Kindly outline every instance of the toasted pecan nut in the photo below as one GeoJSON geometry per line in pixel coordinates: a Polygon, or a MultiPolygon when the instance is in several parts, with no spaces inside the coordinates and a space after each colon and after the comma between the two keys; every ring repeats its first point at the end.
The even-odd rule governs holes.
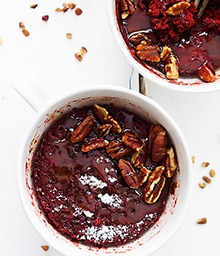
{"type": "Polygon", "coordinates": [[[142,148],[134,153],[133,153],[131,157],[131,161],[134,166],[134,167],[138,168],[142,168],[144,165],[147,159],[147,154],[148,156],[147,152],[146,145],[147,144],[143,143],[142,148]]]}
{"type": "Polygon", "coordinates": [[[76,143],[82,141],[92,130],[95,124],[95,120],[93,116],[91,115],[89,115],[76,127],[70,138],[70,140],[72,143],[76,143]]]}
{"type": "Polygon", "coordinates": [[[143,144],[143,143],[136,135],[136,134],[130,131],[126,131],[122,136],[122,141],[127,147],[131,148],[136,151],[138,151],[142,148],[143,144]]]}
{"type": "Polygon", "coordinates": [[[167,150],[167,154],[165,162],[165,169],[164,173],[167,178],[171,178],[174,174],[177,168],[177,160],[174,149],[171,147],[167,150]]]}
{"type": "Polygon", "coordinates": [[[156,185],[160,180],[162,176],[165,169],[165,167],[163,166],[159,166],[155,167],[148,178],[147,183],[144,189],[144,198],[148,198],[150,196],[156,185]]]}
{"type": "Polygon", "coordinates": [[[214,82],[216,79],[216,75],[214,69],[213,71],[210,67],[209,68],[207,64],[203,64],[198,70],[197,72],[199,76],[201,79],[202,80],[205,82],[214,82]]]}
{"type": "Polygon", "coordinates": [[[180,15],[183,11],[189,8],[191,4],[188,2],[181,1],[179,2],[174,4],[166,10],[166,12],[167,14],[172,16],[176,16],[180,15]]]}
{"type": "Polygon", "coordinates": [[[148,150],[151,155],[151,157],[152,161],[157,162],[161,161],[166,155],[167,153],[167,143],[168,145],[167,133],[165,129],[160,125],[158,124],[152,124],[150,128],[148,142],[148,150]]]}
{"type": "Polygon", "coordinates": [[[136,46],[136,55],[142,60],[146,61],[153,62],[157,63],[160,62],[160,50],[158,46],[156,45],[150,45],[145,41],[141,41],[141,43],[136,46]]]}
{"type": "Polygon", "coordinates": [[[118,162],[118,166],[125,181],[130,188],[134,189],[138,189],[140,186],[140,181],[138,176],[135,170],[130,162],[126,160],[122,159],[121,158],[118,162]]]}
{"type": "Polygon", "coordinates": [[[144,165],[140,170],[139,177],[140,175],[140,185],[143,185],[147,180],[151,172],[151,170],[147,169],[144,165]]]}
{"type": "Polygon", "coordinates": [[[88,152],[93,150],[98,149],[105,147],[109,144],[108,140],[106,140],[102,138],[98,138],[91,140],[85,143],[81,146],[81,151],[84,152],[88,152]]]}
{"type": "Polygon", "coordinates": [[[142,33],[135,33],[137,34],[132,34],[129,38],[129,40],[132,44],[136,46],[140,44],[143,41],[147,41],[145,42],[149,45],[151,45],[152,41],[146,34],[142,33]]]}
{"type": "Polygon", "coordinates": [[[166,74],[166,78],[172,80],[178,79],[179,77],[179,71],[178,62],[175,56],[171,54],[170,55],[166,60],[165,68],[166,74]]]}
{"type": "Polygon", "coordinates": [[[160,54],[160,57],[162,61],[166,61],[170,56],[172,53],[172,49],[171,48],[167,46],[163,46],[160,54]]]}
{"type": "Polygon", "coordinates": [[[132,150],[131,148],[125,147],[123,143],[115,139],[115,140],[110,141],[107,147],[106,148],[106,153],[112,158],[117,160],[126,156],[130,154],[131,154],[132,150]]]}
{"type": "Polygon", "coordinates": [[[146,203],[151,204],[152,204],[156,203],[159,198],[164,187],[166,182],[166,179],[163,175],[160,180],[156,185],[154,188],[154,189],[151,194],[147,197],[145,196],[147,195],[144,195],[144,199],[146,203]]]}
{"type": "Polygon", "coordinates": [[[116,133],[121,133],[122,130],[120,125],[119,124],[108,112],[105,108],[98,106],[100,105],[94,104],[94,107],[93,107],[95,115],[96,115],[99,120],[103,123],[107,123],[112,125],[112,131],[116,133]]]}
{"type": "Polygon", "coordinates": [[[135,9],[134,3],[133,0],[120,0],[121,13],[121,17],[122,19],[126,19],[126,18],[134,13],[135,9]]]}
{"type": "Polygon", "coordinates": [[[97,126],[95,130],[95,132],[96,132],[98,136],[103,137],[105,137],[110,131],[112,127],[112,126],[111,124],[107,124],[107,123],[100,126],[97,126]]]}

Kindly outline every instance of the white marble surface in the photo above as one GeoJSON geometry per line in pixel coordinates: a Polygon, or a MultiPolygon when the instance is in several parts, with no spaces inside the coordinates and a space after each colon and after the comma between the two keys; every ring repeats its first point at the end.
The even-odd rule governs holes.
{"type": "MultiPolygon", "coordinates": [[[[82,16],[76,16],[73,11],[62,13],[56,13],[54,8],[61,7],[64,1],[56,0],[51,1],[39,0],[35,2],[23,0],[0,1],[0,37],[2,42],[0,46],[0,113],[1,117],[0,134],[1,165],[0,192],[1,201],[0,220],[1,233],[0,238],[0,255],[8,256],[21,255],[25,256],[34,255],[63,256],[52,248],[45,252],[40,247],[46,243],[34,230],[24,214],[18,195],[16,180],[17,163],[19,151],[28,125],[35,117],[35,112],[17,93],[12,87],[18,78],[25,78],[28,73],[32,71],[52,97],[56,96],[80,86],[91,84],[113,84],[138,90],[136,79],[136,73],[129,65],[115,42],[108,23],[106,4],[106,0],[78,0],[74,1],[83,11],[82,16]],[[74,53],[78,51],[82,45],[88,50],[81,63],[74,58],[74,53]],[[21,20],[30,32],[30,37],[24,37],[18,25],[21,20]],[[49,15],[49,19],[46,23],[40,18],[44,15],[49,15]],[[70,41],[66,37],[67,32],[73,33],[73,37],[70,41]],[[37,3],[38,7],[34,10],[28,6],[33,3],[37,3]],[[134,82],[130,83],[131,76],[134,82]]],[[[148,95],[156,100],[171,114],[183,131],[188,143],[191,154],[195,156],[194,173],[194,188],[188,212],[180,228],[167,244],[152,255],[154,256],[168,255],[173,256],[197,255],[204,256],[219,256],[220,218],[219,198],[220,178],[220,92],[196,95],[182,94],[161,89],[157,90],[151,88],[148,95]],[[203,175],[207,175],[211,168],[216,169],[216,176],[211,183],[203,190],[197,186],[203,175]],[[196,225],[196,219],[205,216],[208,221],[206,225],[196,225]],[[206,168],[200,167],[203,161],[210,161],[210,166],[206,168]]]]}

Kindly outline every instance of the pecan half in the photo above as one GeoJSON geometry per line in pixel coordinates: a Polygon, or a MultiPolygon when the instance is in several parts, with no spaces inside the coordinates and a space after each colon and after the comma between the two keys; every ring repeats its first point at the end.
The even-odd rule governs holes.
{"type": "Polygon", "coordinates": [[[140,185],[143,185],[147,180],[151,172],[151,170],[147,169],[145,166],[141,168],[140,171],[139,175],[140,177],[140,185]]]}
{"type": "Polygon", "coordinates": [[[169,15],[176,16],[180,15],[183,11],[190,7],[190,3],[188,2],[181,1],[179,2],[174,4],[166,10],[166,13],[169,15]]]}
{"type": "Polygon", "coordinates": [[[76,143],[82,141],[92,130],[95,124],[95,120],[93,116],[91,115],[89,115],[76,127],[70,138],[70,140],[72,143],[76,143]]]}
{"type": "Polygon", "coordinates": [[[136,46],[142,42],[143,41],[147,41],[145,42],[149,45],[151,45],[152,41],[146,34],[142,33],[134,33],[136,34],[132,34],[129,38],[129,41],[134,45],[136,46]]]}
{"type": "Polygon", "coordinates": [[[126,131],[122,136],[122,142],[128,147],[132,148],[133,150],[138,151],[142,148],[143,144],[143,143],[136,135],[136,134],[130,131],[126,131]]]}
{"type": "Polygon", "coordinates": [[[156,167],[155,167],[148,178],[147,183],[144,189],[144,199],[146,199],[150,196],[154,189],[156,185],[157,185],[161,178],[165,169],[165,167],[163,166],[158,166],[156,167]]]}
{"type": "Polygon", "coordinates": [[[173,148],[171,147],[167,150],[167,154],[165,162],[165,169],[164,173],[166,177],[171,178],[176,170],[177,168],[177,159],[173,148]]]}
{"type": "Polygon", "coordinates": [[[130,188],[134,189],[138,189],[140,187],[140,183],[139,178],[135,170],[130,162],[126,160],[122,159],[121,158],[118,162],[118,166],[125,181],[130,188]]]}
{"type": "Polygon", "coordinates": [[[93,150],[98,149],[105,147],[109,144],[108,140],[106,140],[102,138],[98,138],[91,140],[85,143],[81,146],[81,151],[84,152],[88,152],[93,150]]]}
{"type": "Polygon", "coordinates": [[[144,199],[146,203],[151,204],[155,203],[158,199],[160,195],[165,184],[166,179],[163,175],[163,174],[165,167],[163,166],[157,166],[150,174],[147,180],[147,183],[144,189],[144,199]]]}
{"type": "Polygon", "coordinates": [[[134,13],[135,9],[134,3],[133,0],[120,0],[121,13],[121,17],[122,19],[126,19],[126,18],[134,13]]]}
{"type": "Polygon", "coordinates": [[[156,62],[156,63],[160,62],[160,51],[158,46],[156,45],[150,45],[145,41],[141,41],[141,43],[136,46],[136,54],[140,59],[145,61],[156,62]]]}
{"type": "Polygon", "coordinates": [[[134,166],[134,167],[138,168],[142,168],[144,165],[147,159],[147,154],[146,143],[144,142],[140,150],[135,152],[131,157],[131,161],[134,166]]]}
{"type": "Polygon", "coordinates": [[[160,180],[156,186],[155,187],[153,191],[150,195],[149,197],[144,197],[145,202],[149,204],[153,204],[156,203],[159,198],[164,187],[166,182],[166,179],[163,175],[160,180]]]}
{"type": "Polygon", "coordinates": [[[95,115],[96,115],[99,120],[103,123],[107,123],[112,125],[112,131],[116,133],[121,133],[122,130],[120,125],[119,124],[108,112],[105,108],[98,106],[100,105],[95,104],[93,108],[94,108],[95,115]]]}
{"type": "Polygon", "coordinates": [[[117,160],[124,157],[128,155],[132,152],[132,149],[127,147],[125,147],[123,143],[117,140],[112,140],[112,142],[111,140],[106,148],[106,153],[112,158],[117,160]]]}
{"type": "Polygon", "coordinates": [[[105,137],[110,131],[112,127],[112,125],[110,124],[104,124],[100,126],[98,126],[96,127],[95,132],[96,132],[98,136],[103,137],[105,137]]]}
{"type": "Polygon", "coordinates": [[[157,162],[161,161],[166,155],[167,153],[167,143],[168,145],[167,133],[165,129],[160,125],[158,124],[153,124],[155,125],[151,125],[149,133],[148,144],[148,151],[150,152],[152,161],[157,162]]]}

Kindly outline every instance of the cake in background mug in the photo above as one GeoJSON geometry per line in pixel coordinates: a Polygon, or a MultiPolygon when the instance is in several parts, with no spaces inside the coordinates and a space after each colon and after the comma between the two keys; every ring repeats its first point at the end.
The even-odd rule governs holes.
{"type": "Polygon", "coordinates": [[[129,58],[141,74],[151,81],[156,77],[156,83],[160,83],[165,84],[160,80],[165,80],[168,87],[175,88],[171,85],[204,85],[204,87],[211,86],[210,90],[217,89],[212,87],[219,83],[220,54],[218,50],[220,39],[220,8],[218,0],[208,1],[206,6],[200,1],[183,1],[164,0],[166,1],[150,0],[114,0],[113,9],[110,5],[110,16],[112,23],[115,34],[121,46],[127,55],[131,55],[129,58]],[[115,17],[112,17],[112,10],[115,17]]]}

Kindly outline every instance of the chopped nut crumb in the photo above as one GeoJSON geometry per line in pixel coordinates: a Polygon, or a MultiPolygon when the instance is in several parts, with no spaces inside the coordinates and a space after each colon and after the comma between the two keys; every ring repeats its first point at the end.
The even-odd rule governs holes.
{"type": "Polygon", "coordinates": [[[62,12],[63,9],[58,7],[58,8],[55,9],[56,12],[62,12]]]}
{"type": "Polygon", "coordinates": [[[61,8],[59,7],[54,10],[57,12],[68,12],[66,11],[76,9],[75,10],[76,15],[81,15],[82,13],[82,12],[81,8],[77,8],[75,9],[75,6],[76,8],[76,4],[74,2],[70,2],[68,3],[63,3],[62,5],[63,7],[61,8]]]}
{"type": "Polygon", "coordinates": [[[28,37],[30,34],[30,33],[27,29],[23,28],[25,29],[22,29],[22,34],[23,32],[24,36],[28,37]]]}
{"type": "Polygon", "coordinates": [[[42,18],[43,21],[47,22],[49,19],[49,15],[43,15],[42,18]]]}
{"type": "Polygon", "coordinates": [[[47,245],[41,245],[41,247],[44,251],[48,251],[49,250],[49,246],[47,245]]]}
{"type": "Polygon", "coordinates": [[[31,34],[30,33],[25,27],[24,23],[23,22],[19,22],[19,28],[21,28],[23,34],[27,37],[31,34]]]}
{"type": "Polygon", "coordinates": [[[214,169],[211,169],[209,172],[210,177],[213,177],[211,178],[215,177],[216,173],[214,169]]]}
{"type": "Polygon", "coordinates": [[[38,5],[39,4],[30,4],[30,8],[35,9],[38,5]]]}
{"type": "Polygon", "coordinates": [[[66,38],[68,39],[72,39],[72,33],[68,33],[70,32],[66,33],[66,38]]]}
{"type": "Polygon", "coordinates": [[[209,177],[205,176],[202,177],[202,178],[206,183],[210,184],[212,181],[209,177]]]}
{"type": "Polygon", "coordinates": [[[193,165],[195,162],[195,156],[191,156],[193,157],[191,158],[193,165]]]}
{"type": "Polygon", "coordinates": [[[64,6],[62,10],[63,12],[67,12],[69,9],[69,7],[65,6],[64,6]]]}
{"type": "Polygon", "coordinates": [[[74,53],[76,54],[74,55],[78,61],[82,61],[82,55],[78,53],[74,53]]]}
{"type": "Polygon", "coordinates": [[[207,218],[206,217],[202,217],[202,218],[197,219],[196,223],[199,224],[206,224],[207,222],[207,218]]]}
{"type": "Polygon", "coordinates": [[[76,6],[76,4],[72,2],[70,2],[66,5],[71,9],[74,9],[76,6]]]}
{"type": "Polygon", "coordinates": [[[82,10],[82,9],[78,7],[78,8],[75,9],[75,14],[79,16],[80,15],[81,15],[83,11],[82,10]]]}
{"type": "Polygon", "coordinates": [[[19,22],[19,28],[25,28],[25,26],[23,22],[19,22]]]}
{"type": "Polygon", "coordinates": [[[208,162],[203,162],[202,165],[204,167],[208,167],[210,163],[208,162]]]}
{"type": "Polygon", "coordinates": [[[204,182],[201,182],[197,185],[201,186],[199,187],[203,189],[207,186],[206,185],[204,182]]]}
{"type": "Polygon", "coordinates": [[[85,47],[81,47],[80,51],[76,53],[75,52],[75,56],[78,61],[82,61],[83,57],[83,55],[87,53],[87,49],[85,47]]]}

